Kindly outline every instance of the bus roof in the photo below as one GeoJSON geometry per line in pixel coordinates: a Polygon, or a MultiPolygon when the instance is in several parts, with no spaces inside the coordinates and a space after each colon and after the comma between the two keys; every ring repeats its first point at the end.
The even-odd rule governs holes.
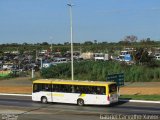
{"type": "Polygon", "coordinates": [[[94,85],[92,86],[97,85],[95,86],[99,85],[97,86],[102,86],[110,84],[114,84],[116,82],[108,82],[94,81],[81,81],[77,80],[71,81],[73,80],[67,80],[53,79],[39,79],[41,80],[36,80],[32,82],[35,83],[41,83],[52,84],[50,83],[59,84],[65,84],[80,85],[94,85]]]}

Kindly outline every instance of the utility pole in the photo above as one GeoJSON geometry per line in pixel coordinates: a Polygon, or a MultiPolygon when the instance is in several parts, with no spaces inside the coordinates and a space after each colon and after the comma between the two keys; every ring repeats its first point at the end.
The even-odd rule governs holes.
{"type": "Polygon", "coordinates": [[[71,80],[74,80],[74,74],[73,61],[73,27],[72,14],[72,9],[73,5],[71,4],[71,0],[69,4],[66,4],[69,6],[70,20],[70,37],[71,41],[70,39],[71,43],[71,80]]]}
{"type": "Polygon", "coordinates": [[[50,37],[51,45],[50,49],[52,54],[53,44],[52,46],[52,41],[53,37],[51,35],[50,37]]]}
{"type": "Polygon", "coordinates": [[[34,68],[32,66],[32,80],[34,77],[34,68]]]}

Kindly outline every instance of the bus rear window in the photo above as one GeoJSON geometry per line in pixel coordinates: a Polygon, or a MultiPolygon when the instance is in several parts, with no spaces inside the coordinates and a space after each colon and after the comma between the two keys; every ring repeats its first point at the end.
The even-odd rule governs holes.
{"type": "Polygon", "coordinates": [[[109,93],[116,92],[117,90],[117,85],[116,84],[112,84],[110,85],[109,86],[109,93]]]}

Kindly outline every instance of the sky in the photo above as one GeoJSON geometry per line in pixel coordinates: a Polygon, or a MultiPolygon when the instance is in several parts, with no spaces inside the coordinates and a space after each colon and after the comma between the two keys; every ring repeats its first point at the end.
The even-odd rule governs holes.
{"type": "MultiPolygon", "coordinates": [[[[86,41],[92,41],[97,40],[97,42],[118,42],[124,39],[124,37],[130,35],[134,35],[138,37],[138,40],[149,38],[152,40],[160,41],[160,0],[71,0],[74,5],[72,8],[73,16],[73,42],[78,43],[82,43],[86,41]]],[[[70,23],[69,8],[67,5],[69,2],[69,0],[0,0],[0,44],[9,43],[40,43],[44,42],[53,43],[59,43],[70,42],[70,23]]]]}

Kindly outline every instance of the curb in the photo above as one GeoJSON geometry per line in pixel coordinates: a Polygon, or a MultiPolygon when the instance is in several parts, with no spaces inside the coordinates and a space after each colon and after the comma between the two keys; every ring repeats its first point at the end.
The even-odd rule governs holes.
{"type": "Polygon", "coordinates": [[[0,95],[11,96],[22,96],[27,97],[31,97],[33,95],[25,94],[12,94],[4,93],[0,93],[0,95]]]}
{"type": "MultiPolygon", "coordinates": [[[[131,100],[123,99],[119,99],[120,102],[131,102],[144,103],[156,103],[160,104],[160,101],[154,101],[140,100],[131,100]]],[[[12,94],[4,93],[0,93],[0,95],[11,96],[20,96],[27,97],[31,97],[33,95],[27,94],[12,94]]]]}
{"type": "Polygon", "coordinates": [[[124,100],[119,99],[119,101],[124,102],[130,102],[143,103],[156,103],[160,104],[160,101],[153,101],[141,100],[132,100],[122,99],[124,100]]]}

